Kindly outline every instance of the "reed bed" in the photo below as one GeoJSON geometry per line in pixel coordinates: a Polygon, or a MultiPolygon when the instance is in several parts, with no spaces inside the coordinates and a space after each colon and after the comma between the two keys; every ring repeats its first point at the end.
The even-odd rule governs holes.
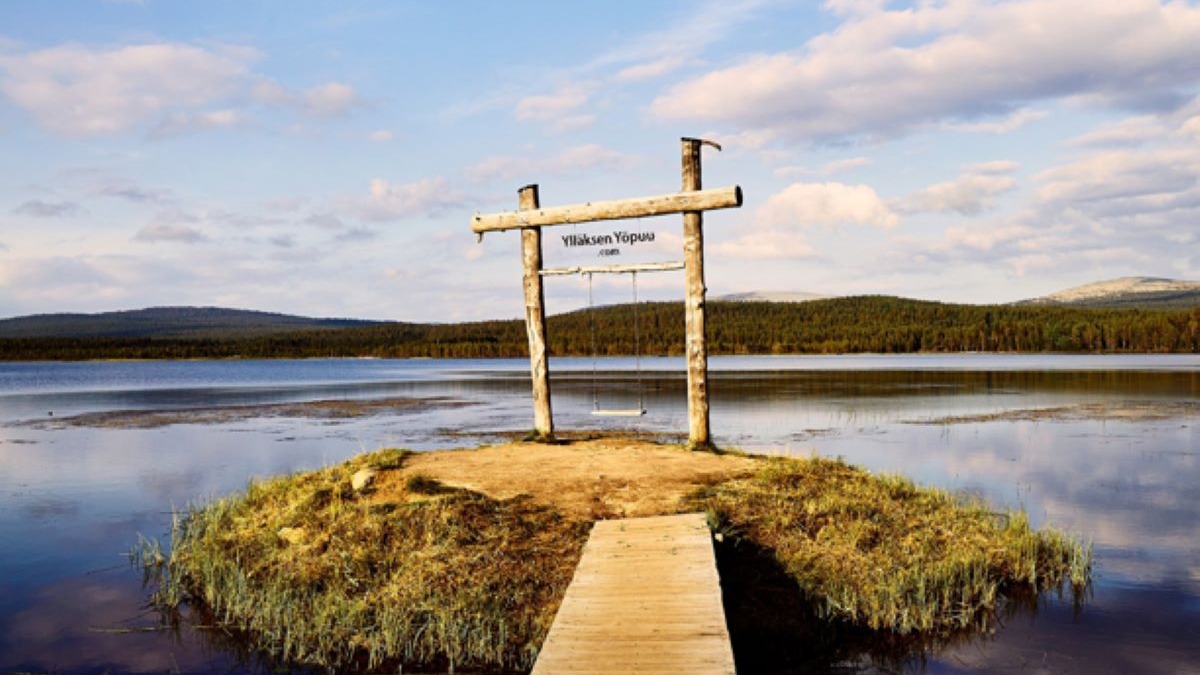
{"type": "Polygon", "coordinates": [[[719,483],[693,496],[697,506],[708,509],[720,533],[767,551],[795,582],[820,617],[901,635],[918,632],[936,635],[985,626],[1008,590],[1070,589],[1079,597],[1090,580],[1091,548],[1051,529],[1033,531],[1024,512],[996,513],[979,501],[916,485],[901,477],[873,475],[839,461],[816,458],[801,460],[775,458],[766,460],[755,475],[719,483]]]}

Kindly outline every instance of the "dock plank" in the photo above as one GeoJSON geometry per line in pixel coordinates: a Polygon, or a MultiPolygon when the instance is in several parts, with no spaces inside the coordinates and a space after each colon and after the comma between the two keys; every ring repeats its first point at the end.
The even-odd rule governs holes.
{"type": "Polygon", "coordinates": [[[736,673],[726,625],[710,532],[702,512],[682,515],[599,521],[594,526],[572,580],[533,669],[532,675],[584,675],[592,673],[678,673],[728,675],[736,673]]]}

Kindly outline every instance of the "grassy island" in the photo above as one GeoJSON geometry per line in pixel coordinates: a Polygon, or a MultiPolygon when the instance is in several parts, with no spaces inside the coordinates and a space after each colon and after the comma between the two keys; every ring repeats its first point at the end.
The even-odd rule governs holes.
{"type": "MultiPolygon", "coordinates": [[[[579,559],[591,523],[594,519],[707,510],[718,533],[718,558],[750,550],[780,570],[798,605],[781,611],[884,635],[936,635],[979,628],[1011,591],[1087,585],[1091,551],[1059,533],[1032,530],[1022,513],[998,514],[980,504],[892,477],[876,477],[838,461],[716,455],[638,441],[606,438],[559,445],[516,443],[473,450],[424,453],[384,450],[317,471],[252,483],[244,493],[192,508],[177,524],[167,560],[143,551],[142,564],[159,572],[155,602],[167,609],[185,603],[204,609],[219,623],[247,632],[261,650],[288,661],[344,669],[415,668],[521,671],[531,667],[579,559]]],[[[726,584],[726,609],[738,604],[739,583],[726,584]]],[[[730,618],[736,656],[739,635],[730,618]]]]}

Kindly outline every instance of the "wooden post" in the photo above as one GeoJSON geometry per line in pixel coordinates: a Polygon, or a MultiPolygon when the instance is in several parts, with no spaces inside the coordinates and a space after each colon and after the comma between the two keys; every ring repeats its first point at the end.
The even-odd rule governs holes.
{"type": "MultiPolygon", "coordinates": [[[[705,316],[705,293],[702,220],[702,211],[688,211],[683,214],[684,238],[684,256],[686,283],[685,312],[689,433],[689,445],[694,449],[711,447],[709,404],[707,386],[707,374],[708,370],[705,316]]],[[[700,151],[705,141],[682,137],[682,191],[698,191],[702,188],[700,151]]]]}
{"type": "MultiPolygon", "coordinates": [[[[542,259],[541,228],[537,226],[521,228],[522,255],[524,276],[525,314],[531,366],[535,434],[544,441],[553,438],[553,426],[546,341],[546,328],[542,271],[542,259]]],[[[519,208],[522,211],[539,209],[538,185],[526,185],[519,190],[519,208]]]]}

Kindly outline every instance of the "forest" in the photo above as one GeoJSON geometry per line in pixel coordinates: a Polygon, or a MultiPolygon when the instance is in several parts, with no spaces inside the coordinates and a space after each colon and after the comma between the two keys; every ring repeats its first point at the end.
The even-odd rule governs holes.
{"type": "MultiPolygon", "coordinates": [[[[802,354],[998,352],[1200,353],[1200,305],[1187,309],[1092,309],[1036,305],[960,305],[878,296],[860,296],[796,303],[746,302],[708,302],[708,341],[710,354],[802,354]]],[[[287,330],[261,335],[210,334],[199,337],[17,337],[0,339],[0,361],[39,360],[366,357],[397,358],[474,358],[515,357],[527,355],[526,331],[520,319],[449,324],[394,323],[315,330],[287,330]]],[[[633,355],[636,343],[641,355],[682,355],[684,348],[683,302],[660,302],[609,306],[548,317],[549,353],[560,356],[633,355]]]]}

